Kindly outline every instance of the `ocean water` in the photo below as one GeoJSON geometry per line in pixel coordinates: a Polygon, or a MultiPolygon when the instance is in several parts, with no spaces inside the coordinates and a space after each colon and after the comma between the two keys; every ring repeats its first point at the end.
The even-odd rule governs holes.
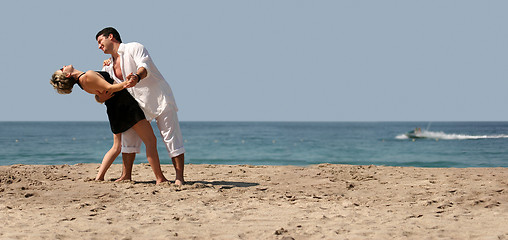
{"type": "MultiPolygon", "coordinates": [[[[185,141],[186,155],[186,163],[201,164],[304,165],[326,163],[362,165],[407,166],[426,167],[508,167],[508,122],[324,122],[180,122],[185,141]],[[419,139],[407,138],[404,134],[416,127],[424,129],[425,138],[419,139]]],[[[0,122],[0,165],[25,164],[35,164],[52,165],[86,163],[100,163],[103,156],[112,144],[112,136],[107,122],[0,122]]],[[[163,144],[159,138],[158,149],[162,165],[172,163],[163,144]]],[[[142,153],[137,156],[136,163],[147,162],[143,147],[142,153]]],[[[157,137],[159,137],[157,127],[153,125],[157,137]]],[[[114,162],[121,163],[121,156],[114,162]]]]}

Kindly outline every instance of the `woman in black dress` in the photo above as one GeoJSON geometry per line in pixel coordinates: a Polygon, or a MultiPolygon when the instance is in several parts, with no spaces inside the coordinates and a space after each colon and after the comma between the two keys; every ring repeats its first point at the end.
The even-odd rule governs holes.
{"type": "Polygon", "coordinates": [[[115,93],[112,98],[108,99],[105,103],[107,107],[107,111],[111,129],[114,135],[114,141],[113,146],[110,151],[106,154],[101,165],[97,179],[102,181],[106,171],[118,155],[120,151],[121,133],[132,127],[140,137],[145,145],[147,158],[156,177],[156,184],[167,181],[162,172],[156,146],[156,138],[150,124],[146,119],[141,109],[136,101],[125,89],[130,83],[130,81],[115,84],[108,74],[104,72],[88,71],[84,72],[76,69],[71,65],[67,65],[54,73],[50,81],[51,85],[61,94],[71,94],[74,84],[78,84],[83,90],[91,94],[94,94],[106,92],[115,93]]]}

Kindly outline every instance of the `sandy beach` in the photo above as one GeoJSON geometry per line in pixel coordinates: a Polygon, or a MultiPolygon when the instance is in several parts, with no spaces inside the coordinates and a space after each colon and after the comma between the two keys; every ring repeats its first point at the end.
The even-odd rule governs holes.
{"type": "MultiPolygon", "coordinates": [[[[292,166],[200,165],[186,164],[186,185],[180,187],[170,183],[156,185],[149,164],[139,164],[134,167],[133,181],[116,183],[112,180],[121,174],[121,165],[114,164],[106,176],[107,181],[97,182],[93,180],[99,164],[49,165],[22,165],[0,166],[0,208],[1,212],[0,239],[508,239],[508,168],[422,168],[320,164],[306,167],[292,166]]],[[[162,165],[168,179],[174,179],[173,165],[162,165]]]]}

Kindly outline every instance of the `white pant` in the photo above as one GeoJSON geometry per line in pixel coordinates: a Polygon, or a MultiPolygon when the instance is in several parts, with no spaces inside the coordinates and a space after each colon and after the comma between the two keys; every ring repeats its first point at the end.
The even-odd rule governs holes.
{"type": "MultiPolygon", "coordinates": [[[[168,109],[155,118],[157,125],[170,157],[172,158],[185,153],[181,131],[178,120],[177,112],[170,107],[168,109]]],[[[139,153],[142,141],[135,131],[131,127],[130,129],[122,133],[122,153],[139,153]]]]}

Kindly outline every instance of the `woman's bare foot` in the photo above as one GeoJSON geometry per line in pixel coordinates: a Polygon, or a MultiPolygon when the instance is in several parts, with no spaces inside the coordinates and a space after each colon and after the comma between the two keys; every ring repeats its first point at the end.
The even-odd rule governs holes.
{"type": "Polygon", "coordinates": [[[123,176],[114,181],[116,182],[127,181],[131,181],[132,180],[131,177],[127,177],[123,176]]]}
{"type": "Polygon", "coordinates": [[[156,180],[156,184],[165,183],[163,182],[167,182],[169,181],[165,178],[164,178],[160,180],[156,180]]]}

